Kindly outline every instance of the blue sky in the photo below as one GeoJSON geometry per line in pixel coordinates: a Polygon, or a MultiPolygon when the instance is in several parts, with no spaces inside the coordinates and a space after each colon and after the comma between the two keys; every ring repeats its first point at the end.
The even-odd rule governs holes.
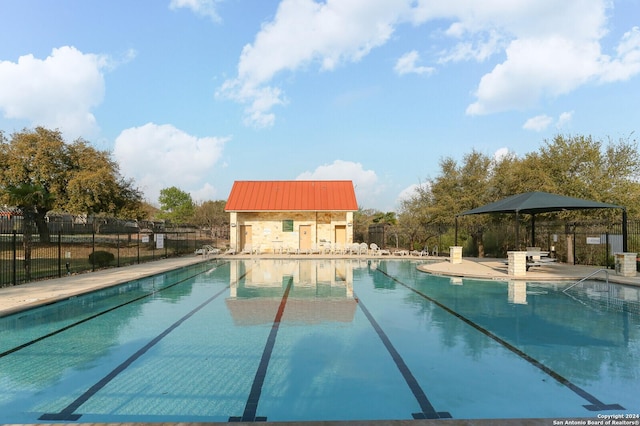
{"type": "Polygon", "coordinates": [[[234,180],[353,179],[359,206],[386,211],[396,210],[399,200],[419,184],[439,174],[439,161],[446,156],[459,160],[473,149],[494,157],[507,151],[523,156],[556,135],[589,135],[602,140],[636,137],[640,123],[640,0],[453,0],[437,2],[425,0],[61,0],[0,0],[0,129],[6,134],[40,125],[61,130],[69,142],[81,136],[100,149],[112,151],[124,175],[135,180],[149,202],[156,203],[160,189],[174,185],[190,193],[195,201],[226,199],[234,180]]]}

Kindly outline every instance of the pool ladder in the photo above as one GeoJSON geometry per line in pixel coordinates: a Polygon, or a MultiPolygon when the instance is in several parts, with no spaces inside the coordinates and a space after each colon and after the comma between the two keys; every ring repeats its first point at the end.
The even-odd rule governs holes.
{"type": "Polygon", "coordinates": [[[579,284],[580,284],[590,278],[601,272],[605,272],[606,278],[606,283],[608,286],[609,282],[609,273],[608,269],[602,268],[604,269],[599,269],[590,274],[574,283],[562,291],[565,293],[572,288],[579,284]]]}

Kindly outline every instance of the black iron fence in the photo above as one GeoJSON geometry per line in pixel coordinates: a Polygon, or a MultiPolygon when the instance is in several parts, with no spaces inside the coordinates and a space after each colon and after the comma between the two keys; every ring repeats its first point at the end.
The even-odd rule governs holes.
{"type": "Polygon", "coordinates": [[[102,228],[101,232],[73,233],[53,232],[43,238],[39,234],[26,235],[15,231],[0,233],[0,287],[19,284],[35,280],[55,277],[109,267],[125,266],[163,258],[192,254],[204,244],[210,244],[210,239],[205,234],[195,230],[164,230],[160,232],[149,232],[139,231],[133,232],[110,232],[102,228]]]}
{"type": "MultiPolygon", "coordinates": [[[[482,236],[482,249],[485,257],[505,258],[508,252],[517,246],[522,249],[526,247],[539,247],[544,251],[548,251],[562,262],[574,264],[612,267],[614,263],[614,253],[623,252],[622,222],[615,223],[598,221],[565,222],[561,221],[536,222],[535,242],[531,242],[531,223],[521,223],[518,234],[519,241],[516,243],[516,228],[512,220],[498,223],[486,224],[471,230],[461,225],[457,244],[463,246],[463,256],[478,256],[478,235],[482,236]],[[472,236],[472,231],[476,236],[472,236]]],[[[450,246],[455,244],[455,228],[442,225],[426,227],[423,231],[423,236],[418,243],[414,242],[412,247],[409,239],[391,226],[376,224],[369,227],[368,242],[373,242],[382,247],[399,247],[413,249],[420,249],[424,247],[439,247],[441,253],[447,254],[450,246]]],[[[627,251],[640,254],[640,219],[629,219],[627,223],[627,251]]]]}

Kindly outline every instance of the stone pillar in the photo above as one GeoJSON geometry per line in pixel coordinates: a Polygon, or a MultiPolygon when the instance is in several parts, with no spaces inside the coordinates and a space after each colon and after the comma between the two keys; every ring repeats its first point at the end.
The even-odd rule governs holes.
{"type": "Polygon", "coordinates": [[[637,253],[615,253],[615,265],[616,275],[628,277],[636,277],[636,259],[637,253]]]}
{"type": "Polygon", "coordinates": [[[516,277],[519,276],[526,276],[526,251],[508,251],[508,275],[516,277]]]}
{"type": "Polygon", "coordinates": [[[450,249],[450,263],[453,264],[458,264],[462,263],[462,247],[460,246],[451,246],[450,249]]]}

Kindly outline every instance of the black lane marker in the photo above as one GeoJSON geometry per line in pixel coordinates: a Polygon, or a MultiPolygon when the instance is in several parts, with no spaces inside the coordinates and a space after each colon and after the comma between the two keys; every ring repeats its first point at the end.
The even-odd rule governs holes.
{"type": "Polygon", "coordinates": [[[379,269],[376,270],[392,280],[434,304],[484,334],[545,373],[552,377],[557,381],[590,403],[583,406],[590,411],[621,410],[627,410],[619,404],[606,404],[602,402],[597,398],[542,363],[476,323],[460,314],[443,304],[412,287],[400,281],[396,278],[379,269]]]}
{"type": "Polygon", "coordinates": [[[182,283],[206,272],[207,271],[202,271],[160,289],[155,290],[150,293],[141,296],[121,304],[95,314],[59,329],[44,335],[25,343],[0,353],[0,358],[6,356],[53,336],[103,315],[130,304],[159,293],[172,287],[182,283]]]}
{"type": "Polygon", "coordinates": [[[256,372],[249,396],[247,400],[242,417],[236,416],[229,417],[229,422],[265,422],[268,418],[256,416],[257,408],[273,348],[274,347],[278,331],[287,301],[290,290],[292,286],[293,278],[290,278],[282,298],[263,352],[259,366],[256,372]]]}
{"type": "Polygon", "coordinates": [[[211,297],[180,319],[122,363],[78,398],[58,413],[46,413],[39,417],[39,420],[52,420],[75,421],[81,417],[81,414],[73,414],[77,409],[136,360],[181,324],[197,312],[229,289],[229,285],[211,297]]]}
{"type": "Polygon", "coordinates": [[[358,297],[354,295],[356,301],[363,312],[375,330],[393,359],[397,367],[414,395],[422,411],[418,413],[412,413],[413,419],[431,419],[452,418],[451,414],[447,412],[436,412],[433,406],[428,399],[425,393],[397,350],[395,348],[388,337],[363,303],[358,297]]]}

